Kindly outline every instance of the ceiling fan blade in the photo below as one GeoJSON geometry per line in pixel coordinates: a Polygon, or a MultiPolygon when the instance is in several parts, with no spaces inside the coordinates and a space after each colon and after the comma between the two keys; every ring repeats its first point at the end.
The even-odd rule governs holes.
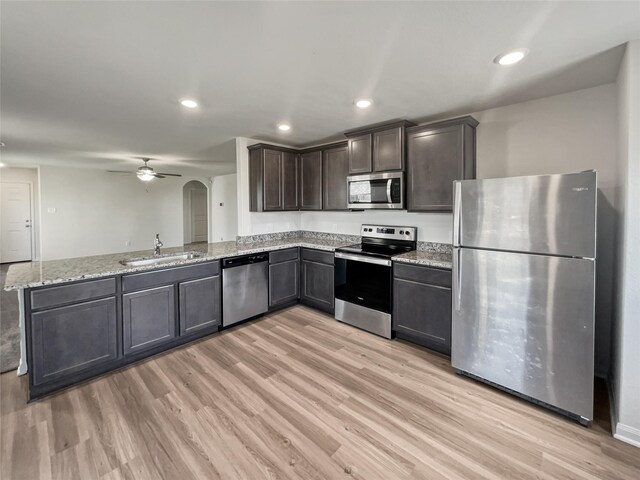
{"type": "Polygon", "coordinates": [[[183,176],[180,174],[163,173],[158,172],[157,171],[157,175],[170,176],[179,177],[183,176]]]}
{"type": "Polygon", "coordinates": [[[155,175],[154,173],[154,177],[157,178],[167,178],[164,175],[156,173],[155,175]]]}
{"type": "Polygon", "coordinates": [[[133,175],[137,173],[136,172],[126,171],[119,171],[107,170],[108,173],[117,173],[133,175]]]}

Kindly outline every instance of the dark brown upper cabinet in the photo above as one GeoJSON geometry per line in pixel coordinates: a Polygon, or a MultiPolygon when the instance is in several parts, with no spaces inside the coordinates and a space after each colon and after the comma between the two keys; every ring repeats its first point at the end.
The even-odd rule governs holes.
{"type": "Polygon", "coordinates": [[[250,195],[250,212],[268,211],[299,210],[298,195],[298,156],[296,151],[263,144],[258,144],[249,147],[249,173],[250,195]]]}
{"type": "Polygon", "coordinates": [[[299,186],[300,210],[322,210],[322,179],[323,175],[322,168],[322,150],[304,152],[300,156],[300,175],[299,186]]]}
{"type": "Polygon", "coordinates": [[[360,135],[355,137],[349,138],[348,143],[349,164],[348,172],[349,174],[368,173],[372,171],[372,138],[370,133],[360,135]]]}
{"type": "Polygon", "coordinates": [[[282,194],[283,210],[299,210],[299,205],[298,181],[299,177],[299,155],[289,152],[282,152],[282,172],[283,192],[282,194]]]}
{"type": "Polygon", "coordinates": [[[432,124],[408,128],[406,132],[407,141],[407,211],[417,212],[434,211],[453,211],[453,181],[476,178],[476,151],[475,132],[478,121],[470,116],[466,116],[432,124]]]}
{"type": "Polygon", "coordinates": [[[323,155],[323,210],[347,210],[347,176],[349,172],[349,158],[348,145],[344,145],[324,150],[323,155]]]}
{"type": "Polygon", "coordinates": [[[353,174],[405,170],[405,129],[416,124],[406,121],[398,121],[352,131],[344,133],[349,139],[349,174],[353,174]]]}

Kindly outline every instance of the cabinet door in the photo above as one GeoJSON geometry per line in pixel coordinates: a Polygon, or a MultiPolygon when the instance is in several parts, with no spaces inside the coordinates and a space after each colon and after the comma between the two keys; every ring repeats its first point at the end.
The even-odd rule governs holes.
{"type": "Polygon", "coordinates": [[[249,194],[250,212],[258,212],[263,210],[263,174],[262,153],[261,149],[249,150],[249,194]]]}
{"type": "Polygon", "coordinates": [[[217,326],[221,324],[221,288],[220,275],[179,283],[179,311],[180,335],[189,334],[196,331],[217,326]]]}
{"type": "Polygon", "coordinates": [[[361,136],[350,138],[348,142],[349,152],[349,174],[364,173],[368,173],[372,171],[372,138],[371,134],[366,134],[361,136]]]}
{"type": "Polygon", "coordinates": [[[315,151],[302,154],[300,158],[300,167],[301,171],[300,178],[300,210],[322,210],[322,151],[315,151]]]}
{"type": "Polygon", "coordinates": [[[393,328],[398,337],[418,343],[446,354],[450,354],[451,346],[451,304],[452,300],[451,289],[402,279],[394,278],[393,328]]]}
{"type": "Polygon", "coordinates": [[[283,210],[282,197],[283,188],[282,177],[282,159],[283,153],[279,151],[265,149],[264,154],[263,173],[264,211],[283,210]]]}
{"type": "Polygon", "coordinates": [[[307,261],[302,261],[301,289],[300,297],[303,302],[311,306],[325,310],[332,313],[334,309],[334,266],[330,265],[307,261]]]}
{"type": "Polygon", "coordinates": [[[373,147],[373,170],[377,172],[393,170],[402,170],[404,167],[404,143],[403,141],[404,129],[400,127],[373,133],[373,138],[374,142],[373,147]]]}
{"type": "Polygon", "coordinates": [[[299,297],[299,262],[298,259],[269,265],[269,307],[294,301],[299,297]]]}
{"type": "Polygon", "coordinates": [[[32,342],[31,347],[31,365],[33,384],[37,385],[61,379],[76,373],[81,372],[117,359],[118,354],[116,304],[116,299],[112,297],[39,312],[31,315],[32,342]]]}
{"type": "Polygon", "coordinates": [[[125,355],[148,349],[176,338],[174,286],[170,285],[123,295],[123,329],[124,351],[125,355]]]}
{"type": "Polygon", "coordinates": [[[324,186],[323,199],[323,210],[347,210],[348,199],[347,188],[347,178],[349,171],[349,159],[347,146],[324,151],[323,157],[323,182],[324,186]]]}
{"type": "Polygon", "coordinates": [[[408,153],[408,168],[407,189],[408,211],[451,211],[453,207],[453,180],[464,179],[464,161],[463,128],[462,124],[419,132],[412,132],[407,135],[408,153]]]}
{"type": "Polygon", "coordinates": [[[298,197],[298,181],[299,177],[298,172],[298,155],[287,152],[282,153],[282,172],[283,198],[282,202],[284,210],[298,210],[299,206],[298,197]]]}

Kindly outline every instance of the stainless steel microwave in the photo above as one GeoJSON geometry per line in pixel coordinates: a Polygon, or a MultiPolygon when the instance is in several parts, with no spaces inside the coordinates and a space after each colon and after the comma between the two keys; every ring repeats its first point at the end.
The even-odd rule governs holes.
{"type": "Polygon", "coordinates": [[[348,191],[348,208],[353,209],[404,209],[404,172],[390,172],[388,173],[378,173],[362,175],[352,175],[347,177],[348,191]]]}

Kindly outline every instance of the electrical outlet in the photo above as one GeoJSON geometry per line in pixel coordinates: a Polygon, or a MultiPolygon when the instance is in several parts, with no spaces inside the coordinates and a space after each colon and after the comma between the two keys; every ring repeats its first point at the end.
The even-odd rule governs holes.
{"type": "Polygon", "coordinates": [[[332,226],[333,232],[337,232],[338,228],[337,224],[336,223],[332,224],[332,226]]]}
{"type": "Polygon", "coordinates": [[[125,242],[125,246],[127,247],[131,246],[131,242],[130,240],[126,240],[125,242]]]}
{"type": "Polygon", "coordinates": [[[54,207],[48,207],[47,210],[48,213],[56,213],[57,209],[54,207]]]}
{"type": "Polygon", "coordinates": [[[266,226],[267,233],[271,233],[273,230],[273,224],[269,223],[266,226]]]}

